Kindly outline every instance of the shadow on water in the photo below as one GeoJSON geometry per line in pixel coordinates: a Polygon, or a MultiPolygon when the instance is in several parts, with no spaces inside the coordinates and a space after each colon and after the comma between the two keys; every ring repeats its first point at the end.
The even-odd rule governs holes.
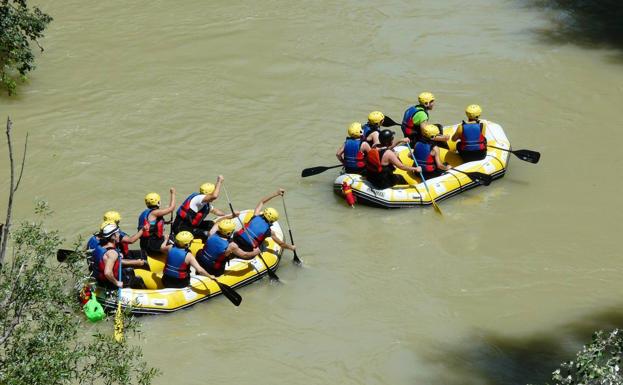
{"type": "Polygon", "coordinates": [[[584,47],[599,48],[614,48],[620,50],[621,54],[618,58],[623,60],[623,1],[619,0],[519,0],[529,6],[545,9],[551,12],[552,25],[540,31],[545,41],[552,43],[573,43],[584,47]]]}
{"type": "Polygon", "coordinates": [[[486,333],[475,333],[458,346],[445,346],[424,358],[435,364],[442,363],[455,376],[444,379],[443,383],[449,385],[464,385],[468,384],[493,385],[505,384],[510,385],[543,384],[551,381],[551,374],[564,361],[574,360],[577,353],[583,345],[589,344],[593,333],[598,330],[610,330],[623,326],[623,310],[613,308],[598,314],[591,314],[577,320],[549,330],[522,337],[509,337],[486,333]]]}

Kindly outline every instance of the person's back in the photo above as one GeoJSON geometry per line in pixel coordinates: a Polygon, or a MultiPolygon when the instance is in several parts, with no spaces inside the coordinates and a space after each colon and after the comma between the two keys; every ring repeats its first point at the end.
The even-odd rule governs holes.
{"type": "MultiPolygon", "coordinates": [[[[405,180],[401,175],[393,174],[396,168],[409,172],[416,172],[420,170],[416,167],[410,167],[403,164],[394,153],[392,149],[395,144],[393,142],[394,135],[393,131],[385,129],[379,134],[380,145],[368,151],[367,162],[367,180],[377,189],[384,189],[399,184],[406,184],[405,180]]],[[[408,139],[404,139],[403,142],[408,142],[408,139]]]]}
{"type": "Polygon", "coordinates": [[[436,125],[429,124],[424,127],[422,131],[422,138],[414,147],[414,156],[417,163],[422,169],[422,173],[426,179],[427,179],[441,175],[445,171],[451,169],[450,165],[442,163],[440,156],[441,153],[435,139],[439,135],[440,131],[436,125]]]}
{"type": "Polygon", "coordinates": [[[242,250],[249,251],[261,245],[265,238],[270,237],[271,233],[271,223],[265,218],[264,214],[253,216],[247,224],[234,235],[234,241],[242,250]]]}
{"type": "Polygon", "coordinates": [[[479,120],[482,110],[480,106],[474,104],[468,106],[465,111],[468,121],[464,121],[458,126],[456,131],[451,140],[457,141],[457,150],[465,162],[484,159],[486,155],[487,141],[485,136],[486,128],[485,124],[479,120]]]}
{"type": "Polygon", "coordinates": [[[163,271],[162,282],[165,287],[178,288],[187,287],[190,283],[190,264],[187,264],[188,246],[192,241],[193,237],[191,233],[187,231],[182,231],[175,236],[176,244],[168,252],[165,266],[163,271]]]}
{"type": "Polygon", "coordinates": [[[231,242],[230,236],[233,232],[235,228],[235,224],[230,220],[224,220],[214,226],[217,226],[218,230],[208,237],[203,249],[197,254],[197,261],[201,267],[211,274],[218,276],[223,274],[228,260],[231,259],[229,251],[229,246],[231,242]]]}
{"type": "Polygon", "coordinates": [[[348,130],[348,136],[342,146],[336,151],[336,156],[344,166],[346,173],[352,173],[361,174],[365,168],[365,152],[370,149],[369,145],[362,138],[363,132],[361,124],[357,122],[350,123],[348,130]]]}

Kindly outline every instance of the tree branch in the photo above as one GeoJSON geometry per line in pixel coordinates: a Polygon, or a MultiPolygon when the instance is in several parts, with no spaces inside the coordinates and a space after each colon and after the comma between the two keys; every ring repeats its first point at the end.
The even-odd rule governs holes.
{"type": "Polygon", "coordinates": [[[14,192],[16,192],[18,188],[21,181],[24,169],[25,161],[27,150],[28,137],[29,133],[27,131],[24,146],[23,157],[22,159],[20,173],[16,184],[14,188],[14,192]]]}
{"type": "Polygon", "coordinates": [[[11,224],[11,219],[13,200],[15,189],[14,163],[13,154],[11,133],[12,127],[12,122],[8,116],[7,119],[6,132],[10,164],[10,177],[9,196],[5,224],[2,235],[2,241],[0,245],[0,266],[2,266],[5,257],[8,239],[8,236],[11,224]]]}

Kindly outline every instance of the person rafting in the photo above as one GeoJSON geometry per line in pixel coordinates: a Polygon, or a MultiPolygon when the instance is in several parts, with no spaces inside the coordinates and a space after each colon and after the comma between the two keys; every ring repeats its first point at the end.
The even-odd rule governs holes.
{"type": "Polygon", "coordinates": [[[206,219],[210,212],[218,216],[222,216],[226,214],[212,205],[211,202],[215,201],[219,196],[221,185],[224,179],[222,175],[218,175],[216,184],[209,183],[205,183],[200,186],[198,193],[193,193],[187,197],[179,207],[177,211],[175,219],[171,227],[171,234],[174,235],[182,231],[188,231],[192,233],[194,237],[204,240],[208,237],[205,235],[211,228],[214,222],[206,219]]]}
{"type": "Polygon", "coordinates": [[[168,243],[169,237],[164,232],[164,227],[165,223],[164,216],[173,212],[175,208],[175,190],[172,186],[170,189],[170,199],[169,206],[165,208],[160,209],[161,200],[159,194],[153,192],[149,193],[145,196],[145,203],[147,207],[140,215],[138,219],[138,230],[143,230],[140,240],[140,244],[141,250],[145,253],[156,253],[160,252],[165,253],[172,247],[168,243]]]}
{"type": "Polygon", "coordinates": [[[189,246],[194,238],[192,233],[188,231],[181,231],[175,235],[175,244],[168,252],[165,266],[163,271],[162,282],[165,288],[183,288],[190,285],[190,266],[194,267],[198,275],[207,276],[214,279],[215,277],[208,273],[197,261],[189,250],[189,246]]]}
{"type": "Polygon", "coordinates": [[[197,263],[210,274],[217,277],[224,273],[227,261],[235,258],[239,258],[249,260],[257,256],[260,252],[259,248],[255,247],[248,251],[242,250],[237,243],[231,241],[231,236],[237,226],[232,219],[226,218],[218,221],[213,227],[203,249],[197,253],[197,263]]]}
{"type": "Polygon", "coordinates": [[[133,269],[123,267],[141,267],[147,264],[147,260],[135,259],[124,259],[121,250],[116,247],[120,240],[120,231],[118,226],[113,223],[109,223],[103,228],[100,234],[100,241],[98,246],[94,249],[93,254],[92,276],[96,279],[98,283],[108,288],[126,287],[137,288],[145,288],[142,278],[135,276],[133,269]],[[119,277],[119,262],[123,268],[121,280],[119,277]]]}
{"type": "Polygon", "coordinates": [[[348,128],[348,136],[342,146],[337,151],[336,156],[340,162],[344,165],[345,171],[347,173],[361,174],[365,169],[365,155],[371,148],[369,144],[364,140],[362,140],[363,132],[362,125],[357,122],[352,122],[348,128]]]}
{"type": "Polygon", "coordinates": [[[396,168],[409,172],[418,172],[422,169],[418,167],[411,167],[403,164],[397,156],[392,150],[395,145],[405,142],[408,143],[410,139],[406,138],[394,144],[393,142],[394,136],[394,132],[388,129],[383,129],[379,136],[380,144],[369,151],[366,163],[367,179],[373,185],[375,189],[384,189],[399,184],[408,184],[401,175],[393,174],[396,168]]]}
{"type": "Polygon", "coordinates": [[[384,114],[379,111],[372,111],[368,116],[368,122],[362,126],[363,133],[362,134],[362,140],[366,140],[371,147],[380,143],[378,137],[380,132],[380,128],[385,118],[384,114]]]}
{"type": "Polygon", "coordinates": [[[422,129],[422,137],[415,145],[413,151],[417,164],[421,167],[423,176],[427,179],[435,177],[452,168],[451,166],[441,162],[440,157],[440,150],[435,141],[435,137],[439,135],[439,129],[436,125],[428,124],[422,129]]]}
{"type": "Polygon", "coordinates": [[[450,140],[457,141],[457,151],[465,162],[469,162],[484,159],[487,151],[486,128],[485,122],[479,120],[483,109],[478,105],[473,104],[466,107],[465,111],[467,118],[467,122],[463,121],[458,126],[456,131],[450,140]]]}
{"type": "MultiPolygon", "coordinates": [[[[94,233],[92,237],[88,240],[86,250],[88,252],[92,252],[99,243],[99,235],[104,226],[111,223],[115,224],[119,227],[120,222],[122,218],[119,212],[115,211],[106,211],[103,216],[103,221],[100,227],[100,232],[94,233]]],[[[138,230],[134,235],[130,236],[124,232],[120,228],[120,242],[117,246],[123,253],[127,258],[129,255],[129,244],[133,244],[141,237],[142,233],[142,229],[138,230]]]]}
{"type": "Polygon", "coordinates": [[[243,228],[237,231],[232,240],[244,251],[250,251],[257,247],[260,247],[265,239],[270,237],[282,248],[294,251],[296,247],[285,242],[278,237],[271,227],[274,222],[278,220],[279,214],[275,208],[269,207],[262,210],[265,204],[275,197],[284,195],[285,189],[279,188],[276,192],[261,199],[256,206],[252,218],[245,224],[243,228]]]}
{"type": "MultiPolygon", "coordinates": [[[[413,144],[420,140],[422,130],[429,122],[430,114],[428,113],[434,109],[435,101],[435,96],[430,92],[425,92],[419,93],[418,100],[419,104],[411,106],[405,111],[401,125],[401,128],[404,136],[409,138],[413,144]]],[[[447,136],[441,135],[434,139],[440,142],[445,142],[450,138],[447,136]]],[[[442,125],[437,126],[442,130],[442,125]]]]}

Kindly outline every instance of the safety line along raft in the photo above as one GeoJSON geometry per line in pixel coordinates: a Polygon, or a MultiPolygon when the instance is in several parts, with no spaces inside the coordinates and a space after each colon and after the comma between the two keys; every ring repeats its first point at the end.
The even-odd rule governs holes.
{"type": "MultiPolygon", "coordinates": [[[[341,173],[334,182],[334,191],[343,196],[342,187],[344,182],[351,187],[353,193],[360,202],[375,206],[390,208],[425,206],[432,204],[431,196],[436,201],[448,198],[477,186],[478,183],[465,174],[451,170],[438,177],[427,179],[428,192],[418,175],[415,179],[415,177],[402,170],[397,169],[394,173],[402,175],[408,184],[395,186],[380,190],[375,188],[362,175],[341,173]]],[[[482,160],[464,163],[459,155],[455,153],[456,142],[448,141],[449,150],[440,148],[440,157],[442,162],[446,162],[458,170],[466,172],[481,172],[491,176],[493,180],[500,178],[505,174],[510,158],[510,152],[488,147],[486,157],[482,160]]],[[[503,129],[499,124],[490,121],[480,120],[486,123],[486,133],[487,145],[510,150],[510,143],[503,129]]],[[[410,166],[414,163],[410,156],[410,152],[407,146],[401,145],[393,149],[403,163],[410,166]]],[[[446,126],[443,130],[444,135],[453,135],[459,124],[451,126],[446,126]]]]}
{"type": "MultiPolygon", "coordinates": [[[[221,290],[216,282],[207,277],[191,274],[191,281],[190,286],[183,288],[164,288],[161,280],[166,260],[166,255],[149,255],[148,260],[150,270],[135,269],[135,274],[143,279],[147,289],[122,288],[121,293],[122,307],[131,306],[131,312],[138,314],[152,314],[169,313],[195,304],[217,296],[221,294],[221,290]]],[[[233,259],[228,261],[224,274],[218,277],[218,281],[234,288],[245,286],[261,278],[268,273],[267,268],[273,271],[277,270],[283,250],[270,236],[264,240],[261,256],[268,266],[257,256],[251,260],[233,259]]],[[[95,291],[98,300],[105,308],[116,308],[117,303],[116,291],[113,296],[103,288],[98,286],[95,291]]],[[[204,247],[201,240],[196,239],[191,243],[190,250],[194,255],[204,247]]],[[[253,210],[247,210],[240,213],[240,218],[245,224],[253,217],[253,210]]],[[[283,240],[283,233],[277,220],[270,228],[283,240]]],[[[237,230],[241,228],[240,222],[236,220],[237,230]]]]}

